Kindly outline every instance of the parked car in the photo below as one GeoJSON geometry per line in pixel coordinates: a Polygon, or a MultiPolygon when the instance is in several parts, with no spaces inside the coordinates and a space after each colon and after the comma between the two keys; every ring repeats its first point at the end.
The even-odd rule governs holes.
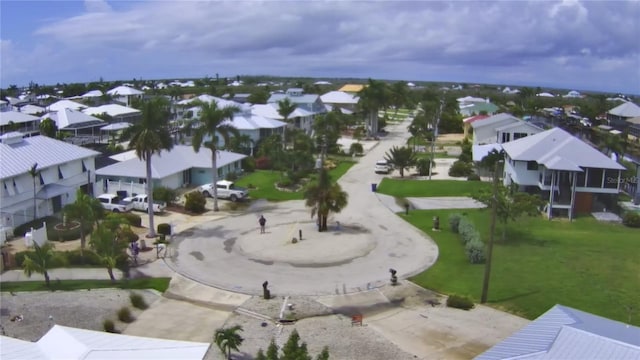
{"type": "Polygon", "coordinates": [[[374,169],[375,173],[381,173],[388,174],[391,170],[392,167],[391,166],[386,160],[380,160],[376,162],[374,169]]]}
{"type": "Polygon", "coordinates": [[[133,203],[126,201],[122,200],[118,195],[106,193],[97,197],[104,209],[109,211],[116,212],[130,212],[133,208],[133,203]]]}
{"type": "MultiPolygon", "coordinates": [[[[145,194],[139,194],[134,196],[128,197],[123,199],[123,201],[127,201],[133,203],[133,209],[146,212],[148,211],[148,196],[145,194]]],[[[166,203],[162,201],[155,201],[154,199],[153,206],[153,213],[160,213],[164,211],[166,207],[166,203]]]]}
{"type": "MultiPolygon", "coordinates": [[[[221,180],[216,183],[217,193],[219,199],[228,199],[234,202],[244,199],[248,197],[248,191],[244,188],[239,187],[235,186],[234,182],[226,180],[221,180]]],[[[200,186],[197,190],[207,197],[213,197],[213,184],[210,183],[200,186]]]]}

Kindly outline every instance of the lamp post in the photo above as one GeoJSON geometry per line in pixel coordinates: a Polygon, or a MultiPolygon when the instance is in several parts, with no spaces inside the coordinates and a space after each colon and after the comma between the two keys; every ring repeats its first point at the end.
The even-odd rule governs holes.
{"type": "Polygon", "coordinates": [[[432,141],[431,144],[431,156],[429,160],[429,178],[427,179],[431,180],[432,179],[433,167],[435,144],[438,134],[438,127],[442,110],[444,104],[444,100],[440,100],[440,106],[438,111],[436,115],[436,120],[434,128],[432,141]]]}
{"type": "Polygon", "coordinates": [[[500,161],[496,161],[494,165],[493,186],[493,191],[491,212],[490,235],[487,250],[487,254],[481,298],[481,303],[486,303],[487,301],[492,259],[492,253],[494,241],[497,213],[498,180],[499,180],[498,172],[500,161]]]}

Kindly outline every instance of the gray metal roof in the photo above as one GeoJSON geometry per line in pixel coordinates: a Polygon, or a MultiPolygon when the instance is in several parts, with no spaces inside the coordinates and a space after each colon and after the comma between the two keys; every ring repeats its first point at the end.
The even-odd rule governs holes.
{"type": "MultiPolygon", "coordinates": [[[[164,151],[159,154],[154,154],[151,159],[152,174],[152,178],[159,180],[171,175],[193,168],[211,168],[211,152],[206,148],[201,148],[199,152],[195,152],[192,146],[177,145],[170,151],[164,151]]],[[[97,175],[119,177],[123,177],[146,178],[146,163],[135,156],[127,160],[95,170],[97,175]]],[[[247,155],[224,151],[218,151],[217,165],[219,168],[242,159],[247,155]]]]}
{"type": "Polygon", "coordinates": [[[623,360],[640,358],[640,328],[560,305],[557,305],[526,326],[474,359],[479,360],[532,359],[612,359],[623,360]]]}
{"type": "Polygon", "coordinates": [[[505,122],[505,125],[510,122],[513,123],[518,122],[522,122],[524,121],[510,114],[504,113],[500,113],[495,115],[479,120],[472,122],[471,124],[474,129],[492,125],[499,123],[505,122]]]}
{"type": "Polygon", "coordinates": [[[3,141],[0,145],[0,179],[3,179],[27,173],[33,164],[37,163],[39,169],[43,169],[53,166],[57,166],[69,162],[81,159],[93,158],[101,153],[44,136],[34,136],[32,137],[24,138],[19,142],[11,144],[7,144],[3,141]]]}
{"type": "Polygon", "coordinates": [[[634,103],[630,102],[626,102],[608,111],[609,114],[622,117],[629,118],[640,116],[640,107],[634,103]]]}
{"type": "Polygon", "coordinates": [[[0,113],[0,126],[4,126],[7,125],[11,122],[18,124],[18,123],[22,123],[36,121],[40,119],[35,116],[20,112],[14,111],[5,111],[0,113]]]}
{"type": "Polygon", "coordinates": [[[314,94],[306,94],[298,96],[290,96],[286,94],[274,94],[266,101],[269,103],[276,103],[286,98],[288,98],[292,103],[297,104],[311,104],[317,101],[320,95],[314,94]]]}
{"type": "Polygon", "coordinates": [[[545,130],[541,128],[531,123],[530,123],[523,121],[518,121],[520,122],[515,122],[507,125],[496,128],[496,131],[503,131],[522,126],[531,128],[532,130],[540,132],[544,131],[545,130]]]}
{"type": "Polygon", "coordinates": [[[86,114],[81,111],[67,108],[55,112],[51,112],[42,116],[42,119],[50,118],[55,122],[59,130],[80,129],[101,126],[107,123],[102,120],[90,115],[86,114]]]}
{"type": "Polygon", "coordinates": [[[502,144],[502,147],[511,159],[521,161],[534,161],[547,167],[559,170],[566,170],[575,171],[576,167],[587,168],[585,167],[607,169],[624,170],[625,168],[602,153],[584,142],[565,131],[559,128],[553,128],[540,133],[502,144]],[[566,165],[566,168],[559,167],[560,163],[556,157],[563,159],[562,164],[566,165]]]}

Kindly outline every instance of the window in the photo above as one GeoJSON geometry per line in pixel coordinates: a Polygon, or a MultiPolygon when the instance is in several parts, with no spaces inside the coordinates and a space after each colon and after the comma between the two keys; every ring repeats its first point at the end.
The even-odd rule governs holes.
{"type": "Polygon", "coordinates": [[[37,175],[39,175],[40,185],[44,185],[45,183],[44,179],[41,172],[37,175]]]}
{"type": "Polygon", "coordinates": [[[529,170],[533,171],[538,170],[538,165],[536,161],[527,161],[527,170],[529,170]]]}
{"type": "Polygon", "coordinates": [[[83,173],[88,171],[87,170],[87,169],[85,165],[84,161],[81,161],[82,167],[82,171],[83,173]]]}
{"type": "Polygon", "coordinates": [[[502,133],[502,143],[505,143],[510,141],[510,133],[502,133]]]}
{"type": "Polygon", "coordinates": [[[59,165],[58,168],[58,179],[64,179],[64,177],[61,171],[61,169],[59,165]]]}
{"type": "Polygon", "coordinates": [[[513,136],[514,140],[515,140],[526,137],[527,136],[529,135],[526,133],[514,133],[514,138],[513,136]]]}

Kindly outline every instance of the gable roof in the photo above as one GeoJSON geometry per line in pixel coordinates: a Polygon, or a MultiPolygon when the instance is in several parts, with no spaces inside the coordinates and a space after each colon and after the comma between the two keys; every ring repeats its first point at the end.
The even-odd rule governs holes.
{"type": "Polygon", "coordinates": [[[272,119],[281,120],[285,118],[279,114],[277,109],[274,103],[270,103],[268,104],[255,104],[251,106],[252,112],[257,115],[272,119]]]}
{"type": "Polygon", "coordinates": [[[108,95],[117,96],[125,96],[136,95],[140,95],[144,94],[144,92],[128,86],[119,86],[117,87],[112,89],[108,91],[107,92],[108,95]]]}
{"type": "Polygon", "coordinates": [[[276,103],[286,98],[288,98],[292,103],[297,104],[311,104],[315,103],[318,99],[320,95],[314,94],[305,94],[296,96],[292,96],[287,94],[276,93],[271,95],[267,102],[270,103],[276,103]]]}
{"type": "Polygon", "coordinates": [[[100,97],[104,95],[102,91],[100,90],[92,90],[80,96],[83,98],[98,97],[100,97]]]}
{"type": "Polygon", "coordinates": [[[225,121],[225,124],[229,124],[239,130],[251,130],[268,129],[279,128],[283,127],[287,125],[286,123],[278,120],[265,117],[252,113],[241,113],[234,116],[232,121],[225,121]]]}
{"type": "Polygon", "coordinates": [[[508,130],[513,128],[522,127],[520,126],[528,127],[533,130],[536,131],[540,132],[545,130],[531,123],[523,121],[518,121],[520,122],[516,122],[512,123],[496,128],[496,131],[503,131],[508,130]]]}
{"type": "Polygon", "coordinates": [[[605,318],[561,305],[555,306],[520,330],[474,359],[479,360],[530,359],[638,359],[640,355],[640,328],[605,318]]]}
{"type": "Polygon", "coordinates": [[[490,115],[476,115],[474,116],[468,117],[464,119],[463,118],[463,123],[471,124],[472,123],[476,121],[482,120],[490,117],[490,115]]]}
{"type": "Polygon", "coordinates": [[[619,105],[608,111],[608,115],[609,114],[622,117],[631,118],[640,116],[640,106],[639,106],[632,102],[625,102],[619,105]]]}
{"type": "Polygon", "coordinates": [[[77,110],[88,107],[84,105],[77,102],[72,101],[70,100],[64,99],[56,102],[46,107],[46,111],[58,111],[63,110],[69,108],[75,110],[77,110]]]}
{"type": "Polygon", "coordinates": [[[30,104],[27,104],[27,105],[20,107],[20,112],[23,113],[31,115],[42,113],[46,111],[44,107],[39,106],[30,104]]]}
{"type": "Polygon", "coordinates": [[[38,117],[21,112],[13,111],[4,111],[0,113],[0,126],[4,126],[9,124],[11,122],[18,124],[19,123],[29,122],[36,121],[39,119],[38,117]]]}
{"type": "Polygon", "coordinates": [[[3,360],[40,359],[44,360],[55,359],[66,359],[70,360],[83,359],[181,359],[189,360],[204,358],[210,344],[194,342],[159,339],[117,334],[74,328],[58,325],[54,325],[42,338],[35,343],[11,338],[6,336],[0,336],[0,356],[3,360]]]}
{"type": "Polygon", "coordinates": [[[343,91],[331,91],[320,96],[321,100],[325,103],[334,104],[357,104],[359,100],[358,97],[343,91]]]}
{"type": "MultiPolygon", "coordinates": [[[[193,168],[211,168],[211,151],[203,147],[199,152],[195,152],[192,146],[176,145],[169,151],[163,151],[159,154],[153,154],[151,159],[152,175],[153,179],[159,180],[171,175],[193,168]]],[[[96,170],[96,175],[124,177],[146,178],[146,164],[135,155],[135,150],[117,155],[127,160],[96,170]]],[[[219,168],[242,159],[247,155],[224,151],[219,151],[218,155],[217,164],[219,168]]]]}
{"type": "Polygon", "coordinates": [[[364,89],[366,86],[367,85],[359,84],[346,84],[342,86],[338,91],[354,93],[357,93],[364,89]]]}
{"type": "Polygon", "coordinates": [[[0,145],[0,159],[2,159],[2,164],[0,167],[0,179],[11,177],[27,173],[33,163],[38,163],[38,168],[43,169],[73,161],[98,156],[99,152],[44,136],[34,136],[26,138],[14,143],[5,143],[4,138],[0,145]]]}
{"type": "Polygon", "coordinates": [[[88,108],[82,110],[83,113],[91,115],[99,115],[103,113],[106,113],[111,116],[114,117],[121,115],[132,114],[137,114],[142,112],[140,110],[121,105],[117,104],[107,104],[96,107],[92,107],[88,108]]]}
{"type": "Polygon", "coordinates": [[[100,119],[82,112],[68,108],[59,111],[48,113],[42,116],[41,119],[50,118],[56,122],[58,129],[62,130],[79,129],[92,127],[104,124],[104,121],[100,119]]]}
{"type": "Polygon", "coordinates": [[[499,123],[509,123],[522,122],[522,120],[507,113],[501,113],[476,121],[472,122],[471,124],[474,129],[482,127],[489,126],[499,123]]]}
{"type": "Polygon", "coordinates": [[[502,147],[511,159],[521,161],[535,161],[550,169],[561,170],[579,171],[584,167],[620,170],[624,170],[625,168],[599,151],[565,131],[559,128],[553,128],[540,133],[502,144],[502,147]]]}

